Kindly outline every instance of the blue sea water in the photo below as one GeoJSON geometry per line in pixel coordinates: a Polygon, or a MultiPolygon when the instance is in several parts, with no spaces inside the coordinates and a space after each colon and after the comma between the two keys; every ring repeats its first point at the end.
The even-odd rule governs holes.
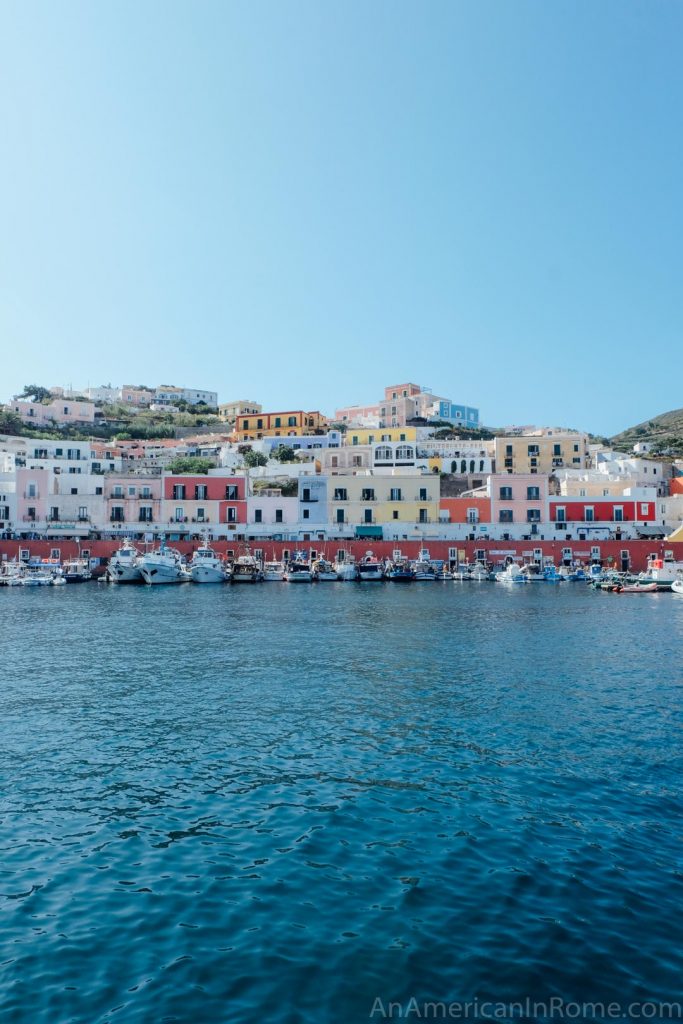
{"type": "Polygon", "coordinates": [[[682,599],[669,595],[615,596],[577,585],[507,588],[490,584],[120,587],[93,585],[0,590],[1,699],[0,736],[0,1001],[3,1022],[248,1022],[331,1024],[385,1019],[389,1002],[548,999],[616,1001],[683,1000],[682,599]]]}

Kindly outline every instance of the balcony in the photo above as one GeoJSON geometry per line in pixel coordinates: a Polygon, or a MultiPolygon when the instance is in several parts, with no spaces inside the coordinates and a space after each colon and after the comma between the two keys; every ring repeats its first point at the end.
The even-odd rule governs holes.
{"type": "Polygon", "coordinates": [[[39,499],[41,495],[39,491],[36,491],[32,493],[28,490],[23,491],[23,497],[26,499],[39,499]]]}
{"type": "Polygon", "coordinates": [[[121,515],[116,515],[116,516],[112,514],[111,516],[110,514],[110,522],[117,522],[122,523],[126,521],[125,516],[121,515]]]}

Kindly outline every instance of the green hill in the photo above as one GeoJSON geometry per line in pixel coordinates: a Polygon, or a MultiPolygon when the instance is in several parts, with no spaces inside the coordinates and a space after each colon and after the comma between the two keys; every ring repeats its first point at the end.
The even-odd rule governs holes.
{"type": "Polygon", "coordinates": [[[635,443],[642,442],[653,444],[653,453],[683,456],[683,409],[677,409],[662,414],[627,429],[611,438],[612,445],[619,450],[630,450],[635,443]]]}

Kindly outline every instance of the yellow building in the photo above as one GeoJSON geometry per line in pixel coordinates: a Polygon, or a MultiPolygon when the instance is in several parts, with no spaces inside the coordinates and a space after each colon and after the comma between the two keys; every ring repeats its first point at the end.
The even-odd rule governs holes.
{"type": "Polygon", "coordinates": [[[325,432],[328,428],[328,422],[319,411],[305,412],[300,410],[269,413],[259,412],[255,414],[245,415],[239,415],[236,420],[233,438],[238,441],[248,441],[257,440],[267,436],[298,436],[325,432]]]}
{"type": "Polygon", "coordinates": [[[581,433],[548,429],[538,433],[516,436],[495,437],[496,472],[549,474],[560,468],[582,469],[586,467],[588,452],[588,436],[581,433]]]}
{"type": "MultiPolygon", "coordinates": [[[[436,475],[416,472],[409,474],[383,475],[368,473],[335,477],[328,487],[329,519],[333,527],[377,528],[377,534],[399,528],[405,533],[407,528],[424,526],[439,522],[440,481],[436,475]]],[[[366,529],[366,535],[371,535],[370,530],[366,529]]]]}
{"type": "Polygon", "coordinates": [[[344,436],[344,445],[365,445],[379,443],[383,441],[394,442],[415,442],[417,438],[417,427],[405,427],[361,428],[351,428],[344,436]]]}
{"type": "Polygon", "coordinates": [[[262,412],[262,407],[260,404],[250,400],[239,400],[221,404],[218,407],[219,417],[225,422],[231,425],[235,424],[238,417],[242,415],[258,414],[262,412]]]}

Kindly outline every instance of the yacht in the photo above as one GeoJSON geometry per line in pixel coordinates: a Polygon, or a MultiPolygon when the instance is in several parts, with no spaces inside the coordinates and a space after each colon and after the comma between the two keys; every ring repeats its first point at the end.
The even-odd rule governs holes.
{"type": "Polygon", "coordinates": [[[52,573],[39,566],[34,567],[29,567],[27,573],[23,575],[21,582],[23,586],[47,586],[52,585],[53,579],[52,573]]]}
{"type": "Polygon", "coordinates": [[[263,579],[263,575],[260,564],[255,557],[248,553],[237,558],[232,567],[231,582],[236,584],[249,583],[255,583],[259,582],[263,579]]]}
{"type": "Polygon", "coordinates": [[[263,579],[268,582],[279,581],[283,581],[285,576],[285,567],[283,562],[274,560],[265,562],[263,572],[263,579]]]}
{"type": "Polygon", "coordinates": [[[139,568],[145,583],[150,585],[165,584],[177,584],[189,581],[191,577],[182,557],[176,549],[167,547],[163,541],[159,549],[142,555],[139,562],[139,568]]]}
{"type": "Polygon", "coordinates": [[[106,572],[106,578],[113,583],[127,583],[142,582],[142,576],[139,565],[140,553],[129,541],[125,541],[122,545],[114,554],[109,561],[106,572]]]}
{"type": "Polygon", "coordinates": [[[190,565],[190,573],[194,583],[223,583],[227,581],[226,565],[220,557],[207,543],[203,543],[194,553],[190,565]]]}
{"type": "Polygon", "coordinates": [[[357,578],[360,582],[381,582],[384,578],[383,566],[376,558],[372,552],[368,551],[362,560],[358,563],[357,568],[358,571],[357,578]]]}
{"type": "Polygon", "coordinates": [[[0,585],[13,586],[18,586],[22,584],[23,577],[27,567],[22,563],[14,561],[15,562],[4,562],[0,568],[0,585]]]}
{"type": "Polygon", "coordinates": [[[312,569],[313,577],[314,581],[322,582],[329,581],[337,581],[337,574],[332,563],[321,557],[313,564],[312,569]]]}
{"type": "Polygon", "coordinates": [[[295,556],[288,564],[285,571],[285,581],[292,583],[312,583],[313,575],[310,563],[302,554],[295,553],[295,556]]]}

